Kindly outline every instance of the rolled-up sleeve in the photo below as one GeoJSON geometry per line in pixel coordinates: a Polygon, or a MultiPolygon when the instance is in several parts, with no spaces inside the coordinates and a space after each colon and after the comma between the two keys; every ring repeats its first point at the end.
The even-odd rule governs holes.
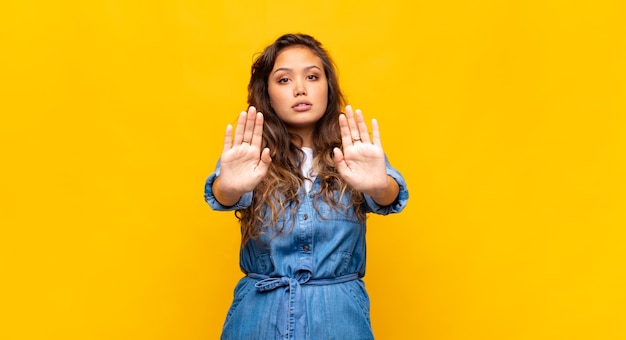
{"type": "Polygon", "coordinates": [[[253,194],[252,192],[248,192],[241,196],[237,203],[231,206],[224,206],[215,198],[212,187],[214,182],[220,174],[219,159],[215,170],[207,179],[205,185],[204,192],[204,196],[205,200],[213,210],[220,211],[230,211],[242,209],[246,208],[251,205],[253,194]]]}
{"type": "Polygon", "coordinates": [[[382,215],[386,215],[402,211],[407,206],[409,194],[407,186],[404,178],[401,173],[391,166],[387,158],[385,156],[387,174],[397,182],[399,186],[399,192],[394,202],[386,206],[382,206],[376,203],[372,197],[368,195],[364,195],[366,206],[366,211],[382,215]]]}

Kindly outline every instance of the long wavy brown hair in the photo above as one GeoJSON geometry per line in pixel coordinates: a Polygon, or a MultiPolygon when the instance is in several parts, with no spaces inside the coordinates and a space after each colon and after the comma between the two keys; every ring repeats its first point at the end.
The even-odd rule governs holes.
{"type": "Polygon", "coordinates": [[[365,220],[365,214],[361,208],[363,201],[362,194],[354,190],[341,178],[336,169],[332,152],[335,147],[342,148],[338,116],[345,104],[345,100],[340,89],[335,65],[322,44],[310,35],[302,34],[285,34],[276,40],[257,56],[251,67],[251,76],[248,87],[248,103],[264,114],[263,141],[262,148],[269,147],[272,161],[267,174],[260,184],[254,189],[251,206],[234,212],[242,226],[242,245],[252,238],[257,238],[268,227],[277,234],[290,231],[295,220],[295,212],[301,203],[299,195],[306,179],[299,168],[305,156],[301,148],[302,140],[299,136],[289,132],[286,126],[271,107],[268,89],[268,80],[278,54],[285,48],[296,45],[307,47],[321,59],[328,84],[328,103],[324,114],[314,127],[313,150],[314,155],[313,166],[321,183],[321,189],[316,192],[311,192],[315,208],[319,212],[317,201],[322,200],[336,211],[346,214],[350,207],[355,207],[354,211],[358,219],[365,220]],[[341,203],[343,195],[349,195],[348,205],[341,203]],[[293,221],[289,225],[285,224],[286,219],[293,221]],[[291,219],[286,218],[287,213],[291,213],[291,219]]]}

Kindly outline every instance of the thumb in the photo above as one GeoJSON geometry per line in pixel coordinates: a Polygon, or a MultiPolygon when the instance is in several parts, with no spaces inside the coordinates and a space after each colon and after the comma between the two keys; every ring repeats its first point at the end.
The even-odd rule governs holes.
{"type": "Polygon", "coordinates": [[[337,166],[344,161],[344,156],[341,150],[337,147],[336,146],[333,150],[333,158],[335,162],[336,166],[337,166]]]}
{"type": "Polygon", "coordinates": [[[264,148],[261,154],[260,161],[258,164],[257,168],[263,172],[267,171],[270,165],[272,160],[270,156],[270,151],[268,147],[264,148]]]}

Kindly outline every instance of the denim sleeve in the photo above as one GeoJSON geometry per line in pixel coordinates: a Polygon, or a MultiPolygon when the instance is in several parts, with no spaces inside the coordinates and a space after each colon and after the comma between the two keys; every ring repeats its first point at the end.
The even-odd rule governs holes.
{"type": "Polygon", "coordinates": [[[398,196],[392,204],[385,206],[381,206],[376,203],[370,195],[364,195],[366,208],[366,212],[371,212],[382,215],[386,215],[394,213],[398,213],[404,209],[408,202],[409,193],[405,180],[401,173],[391,166],[386,156],[385,157],[387,175],[391,176],[399,185],[399,191],[398,196]]]}
{"type": "Polygon", "coordinates": [[[251,205],[252,199],[252,192],[248,192],[241,196],[239,200],[235,205],[231,206],[225,206],[218,202],[213,193],[212,186],[215,180],[220,174],[220,163],[218,159],[215,171],[207,178],[205,185],[204,192],[204,196],[205,200],[213,210],[220,211],[230,211],[242,209],[246,208],[251,205]]]}

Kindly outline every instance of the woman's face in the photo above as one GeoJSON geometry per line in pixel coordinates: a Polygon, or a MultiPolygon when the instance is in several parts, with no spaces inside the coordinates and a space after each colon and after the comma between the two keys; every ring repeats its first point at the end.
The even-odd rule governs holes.
{"type": "Polygon", "coordinates": [[[321,58],[314,54],[309,48],[302,46],[291,46],[280,50],[268,79],[268,89],[271,105],[278,116],[287,126],[291,132],[305,131],[311,131],[316,123],[325,113],[328,101],[328,84],[321,58]]]}

